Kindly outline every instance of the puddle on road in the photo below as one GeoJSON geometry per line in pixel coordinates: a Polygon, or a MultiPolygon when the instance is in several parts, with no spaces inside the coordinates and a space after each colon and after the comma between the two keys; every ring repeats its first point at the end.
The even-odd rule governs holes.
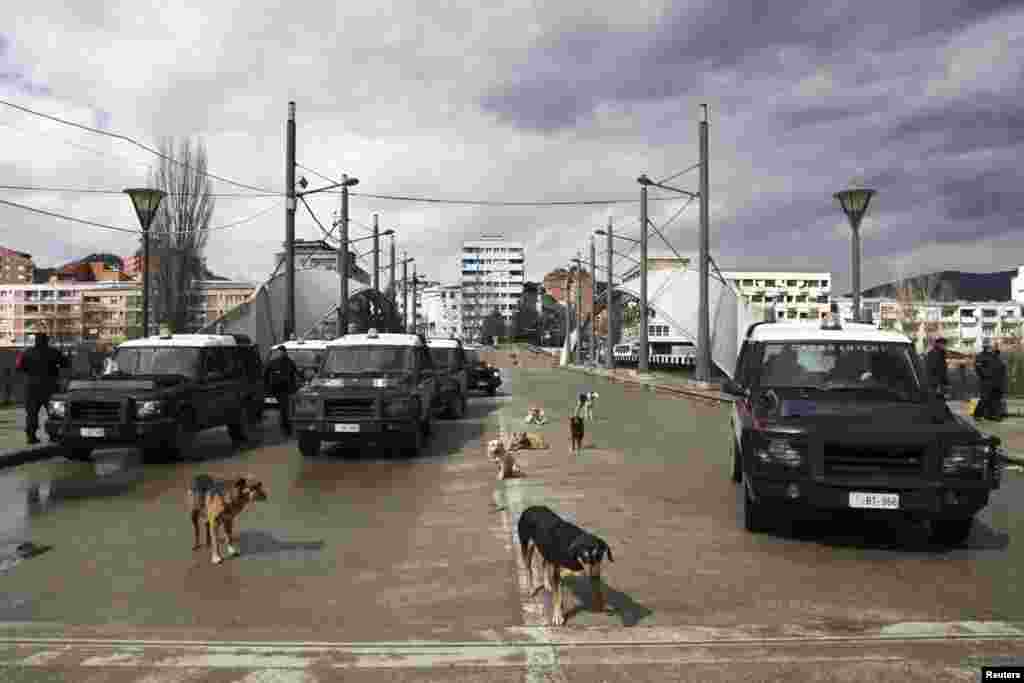
{"type": "Polygon", "coordinates": [[[25,560],[45,552],[49,547],[33,539],[31,519],[50,511],[63,500],[114,495],[125,491],[142,479],[143,469],[121,459],[105,459],[90,465],[53,461],[16,469],[0,477],[0,574],[6,573],[25,560]]]}

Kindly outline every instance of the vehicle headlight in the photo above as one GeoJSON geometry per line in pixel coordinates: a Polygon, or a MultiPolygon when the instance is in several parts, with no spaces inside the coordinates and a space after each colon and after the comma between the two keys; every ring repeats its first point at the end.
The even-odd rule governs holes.
{"type": "Polygon", "coordinates": [[[943,459],[943,471],[947,474],[961,472],[965,470],[970,470],[984,472],[987,466],[990,449],[988,445],[953,445],[943,459]]]}
{"type": "Polygon", "coordinates": [[[294,411],[295,415],[316,415],[318,408],[318,403],[317,399],[309,397],[296,397],[294,400],[294,411]]]}
{"type": "Polygon", "coordinates": [[[770,439],[766,448],[759,448],[755,449],[755,454],[762,463],[772,463],[784,465],[790,467],[798,467],[803,464],[803,454],[789,442],[783,439],[770,439]]]}
{"type": "Polygon", "coordinates": [[[402,417],[408,415],[410,408],[410,401],[405,399],[400,400],[394,400],[383,403],[383,413],[385,417],[402,417]]]}
{"type": "Polygon", "coordinates": [[[50,400],[47,407],[50,415],[57,418],[64,418],[66,414],[66,409],[67,405],[65,400],[50,400]]]}
{"type": "Polygon", "coordinates": [[[163,413],[165,402],[161,400],[148,400],[136,403],[136,417],[140,419],[157,416],[163,413]]]}
{"type": "Polygon", "coordinates": [[[376,388],[386,388],[391,387],[395,385],[395,381],[391,379],[387,378],[377,378],[373,380],[373,386],[376,388]]]}

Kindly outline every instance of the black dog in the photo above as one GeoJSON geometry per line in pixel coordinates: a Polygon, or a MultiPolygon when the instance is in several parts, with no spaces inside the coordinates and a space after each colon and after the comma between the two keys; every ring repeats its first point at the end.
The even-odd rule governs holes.
{"type": "Polygon", "coordinates": [[[570,423],[570,453],[575,455],[579,454],[582,448],[582,444],[585,433],[584,421],[582,417],[576,416],[569,417],[570,423]]]}
{"type": "Polygon", "coordinates": [[[528,571],[531,596],[538,591],[533,586],[534,579],[532,560],[534,547],[541,555],[544,586],[554,592],[552,624],[558,626],[565,624],[561,583],[562,574],[586,574],[590,579],[595,598],[595,610],[603,612],[606,604],[601,581],[601,565],[606,553],[610,562],[614,561],[611,550],[605,541],[562,519],[549,508],[542,506],[531,506],[523,512],[517,525],[523,561],[528,571]]]}

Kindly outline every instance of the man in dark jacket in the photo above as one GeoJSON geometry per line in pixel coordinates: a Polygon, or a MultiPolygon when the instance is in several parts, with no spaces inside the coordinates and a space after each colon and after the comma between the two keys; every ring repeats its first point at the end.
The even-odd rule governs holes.
{"type": "Polygon", "coordinates": [[[278,403],[282,431],[289,436],[292,431],[290,413],[291,408],[290,401],[291,396],[298,388],[300,381],[300,376],[298,368],[289,356],[284,346],[278,346],[276,355],[268,363],[265,369],[264,378],[267,391],[270,395],[274,396],[278,403]]]}
{"type": "Polygon", "coordinates": [[[992,404],[995,395],[999,374],[998,368],[999,360],[992,351],[991,341],[987,339],[983,341],[983,351],[977,355],[975,362],[975,369],[979,385],[979,399],[973,415],[975,419],[993,419],[998,412],[998,406],[992,404]]]}
{"type": "Polygon", "coordinates": [[[38,444],[39,411],[45,407],[53,394],[57,391],[60,378],[60,370],[68,366],[68,359],[59,351],[50,347],[47,333],[35,334],[35,346],[25,351],[18,360],[17,370],[25,375],[26,436],[29,444],[38,444]]]}
{"type": "Polygon", "coordinates": [[[926,355],[925,360],[926,373],[930,385],[935,392],[940,395],[944,395],[945,390],[949,387],[950,382],[948,377],[946,353],[946,338],[939,337],[934,340],[932,348],[926,355]]]}
{"type": "Polygon", "coordinates": [[[1001,357],[999,347],[993,348],[993,381],[992,394],[990,406],[992,412],[989,418],[1000,422],[1006,415],[1004,404],[1008,381],[1008,375],[1006,363],[1001,357]]]}

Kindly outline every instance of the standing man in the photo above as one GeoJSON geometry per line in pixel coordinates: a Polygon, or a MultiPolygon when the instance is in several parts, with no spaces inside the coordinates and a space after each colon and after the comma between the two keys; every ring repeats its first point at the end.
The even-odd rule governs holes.
{"type": "Polygon", "coordinates": [[[950,384],[948,376],[946,350],[946,339],[943,337],[939,337],[934,340],[931,350],[926,354],[925,363],[926,371],[929,382],[931,386],[939,396],[945,396],[945,392],[950,384]]]}
{"type": "Polygon", "coordinates": [[[990,406],[992,412],[990,419],[1000,421],[1005,417],[1007,412],[1004,407],[1008,381],[1007,367],[1005,361],[1001,358],[1000,349],[996,346],[993,350],[993,381],[992,400],[990,406]]]}
{"type": "Polygon", "coordinates": [[[275,355],[265,368],[264,379],[268,393],[275,397],[278,403],[281,428],[284,434],[291,436],[292,431],[290,415],[291,408],[290,401],[291,395],[297,391],[300,379],[298,368],[289,356],[285,347],[282,345],[277,347],[275,355]]]}
{"type": "Polygon", "coordinates": [[[973,417],[980,420],[989,419],[995,416],[998,411],[998,407],[992,405],[997,374],[996,366],[998,359],[992,351],[992,345],[990,339],[984,339],[982,352],[977,355],[975,362],[975,369],[979,385],[979,399],[973,417]]]}
{"type": "Polygon", "coordinates": [[[37,434],[39,426],[39,411],[45,407],[50,398],[57,390],[60,377],[60,370],[68,366],[67,358],[59,351],[50,347],[47,333],[35,334],[35,346],[25,351],[18,360],[17,370],[25,374],[26,435],[28,444],[32,445],[40,443],[37,434]]]}

